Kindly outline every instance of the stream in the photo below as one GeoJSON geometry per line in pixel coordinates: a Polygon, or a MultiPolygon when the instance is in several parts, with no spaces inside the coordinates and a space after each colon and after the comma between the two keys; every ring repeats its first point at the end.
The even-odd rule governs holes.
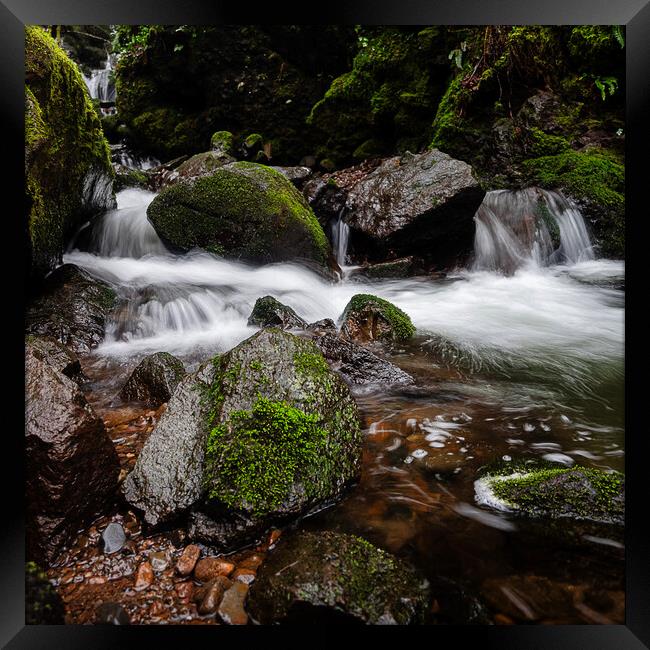
{"type": "Polygon", "coordinates": [[[301,522],[300,526],[353,532],[414,563],[429,578],[450,623],[481,621],[483,603],[504,622],[622,623],[624,619],[624,551],[621,531],[580,523],[551,526],[489,509],[476,503],[474,488],[477,470],[488,462],[532,458],[624,471],[624,263],[598,258],[579,211],[556,193],[542,193],[548,210],[543,227],[533,227],[527,216],[541,191],[490,192],[476,215],[475,251],[470,264],[439,279],[424,277],[368,281],[346,263],[347,230],[342,215],[332,231],[336,253],[344,272],[342,281],[333,284],[306,268],[287,263],[255,267],[196,250],[183,255],[169,252],[145,217],[154,193],[130,188],[117,194],[118,207],[84,228],[63,259],[110,283],[124,300],[108,325],[104,342],[82,363],[93,384],[93,399],[104,409],[120,405],[117,392],[141,357],[162,350],[179,356],[191,370],[213,353],[226,351],[257,331],[246,324],[256,299],[268,294],[293,308],[304,320],[337,319],[353,294],[370,293],[390,300],[409,315],[417,329],[416,338],[386,356],[416,379],[414,386],[395,388],[352,387],[364,422],[363,478],[340,503],[301,522]]]}

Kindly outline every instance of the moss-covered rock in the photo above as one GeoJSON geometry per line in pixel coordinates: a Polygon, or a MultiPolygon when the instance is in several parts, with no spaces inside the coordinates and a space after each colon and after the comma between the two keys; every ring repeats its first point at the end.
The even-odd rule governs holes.
{"type": "Polygon", "coordinates": [[[195,516],[190,533],[225,548],[242,542],[273,522],[299,516],[338,498],[360,471],[361,437],[357,409],[345,383],[331,371],[319,350],[310,342],[274,328],[262,330],[226,354],[212,360],[179,384],[160,422],[145,445],[132,473],[125,480],[125,494],[129,502],[144,511],[146,520],[153,524],[168,520],[191,508],[195,516]]]}
{"type": "Polygon", "coordinates": [[[33,562],[27,562],[25,566],[25,624],[30,625],[61,625],[65,623],[64,616],[65,612],[63,602],[56,590],[48,579],[46,573],[33,562]]]}
{"type": "Polygon", "coordinates": [[[192,183],[179,183],[165,189],[150,204],[147,213],[156,230],[161,237],[184,251],[197,246],[205,249],[216,247],[227,257],[262,263],[286,261],[300,259],[324,269],[330,258],[329,243],[315,216],[302,196],[284,175],[266,166],[248,162],[237,162],[217,169],[211,176],[200,178],[192,183]]]}
{"type": "Polygon", "coordinates": [[[212,136],[210,142],[211,146],[211,150],[219,154],[224,154],[229,156],[233,154],[234,141],[233,134],[229,131],[217,131],[212,136]]]}
{"type": "Polygon", "coordinates": [[[144,358],[133,371],[125,384],[119,392],[121,398],[130,401],[142,401],[153,407],[169,401],[176,387],[186,373],[184,366],[181,360],[166,352],[158,352],[144,358]]]}
{"type": "Polygon", "coordinates": [[[388,341],[401,341],[411,338],[415,333],[416,329],[408,315],[387,300],[368,294],[357,294],[351,298],[339,320],[341,324],[341,333],[349,339],[363,342],[379,340],[388,341]]]}
{"type": "Polygon", "coordinates": [[[314,624],[337,623],[383,625],[402,625],[423,623],[429,599],[429,584],[410,565],[358,537],[329,531],[316,533],[303,532],[283,538],[261,568],[249,595],[249,609],[252,617],[260,624],[314,624]]]}
{"type": "Polygon", "coordinates": [[[248,320],[249,325],[264,327],[279,327],[282,329],[305,329],[307,325],[306,321],[299,317],[293,309],[280,302],[271,296],[266,296],[256,300],[253,310],[248,320]]]}
{"type": "Polygon", "coordinates": [[[25,34],[25,70],[26,74],[25,121],[25,158],[27,210],[26,227],[29,254],[28,275],[32,280],[38,280],[60,262],[66,243],[80,225],[93,214],[115,206],[115,199],[112,186],[114,176],[110,161],[109,148],[103,134],[101,124],[79,70],[45,30],[37,26],[27,26],[25,34]]]}
{"type": "Polygon", "coordinates": [[[477,501],[496,508],[536,517],[548,517],[552,518],[567,517],[607,523],[623,524],[624,520],[625,488],[624,476],[619,473],[578,466],[568,468],[549,463],[519,463],[502,466],[486,471],[475,484],[477,501]]]}

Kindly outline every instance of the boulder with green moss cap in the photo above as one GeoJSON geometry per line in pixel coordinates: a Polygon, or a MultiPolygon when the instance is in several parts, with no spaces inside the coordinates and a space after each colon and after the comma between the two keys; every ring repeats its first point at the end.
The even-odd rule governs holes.
{"type": "Polygon", "coordinates": [[[161,191],[148,208],[148,217],[161,237],[180,249],[220,247],[226,257],[259,263],[265,263],[301,260],[322,270],[328,267],[331,253],[329,243],[315,216],[298,190],[280,173],[266,166],[248,162],[236,162],[217,169],[213,174],[191,182],[180,182],[161,191]]]}
{"type": "Polygon", "coordinates": [[[361,456],[361,433],[357,409],[345,383],[329,367],[315,344],[275,328],[263,329],[221,357],[215,357],[179,384],[158,424],[145,445],[131,474],[125,479],[124,490],[127,501],[144,512],[145,519],[152,525],[171,520],[189,509],[194,513],[193,535],[225,549],[242,542],[271,523],[302,515],[339,498],[348,484],[359,476],[361,456]]]}
{"type": "Polygon", "coordinates": [[[229,131],[216,131],[211,138],[211,150],[218,154],[232,156],[233,150],[233,134],[229,131]]]}
{"type": "Polygon", "coordinates": [[[409,565],[357,536],[327,531],[314,533],[302,532],[282,539],[260,569],[249,596],[249,610],[254,620],[261,624],[294,623],[337,623],[383,625],[402,625],[423,623],[429,599],[429,583],[409,565]]]}
{"type": "Polygon", "coordinates": [[[620,524],[624,523],[625,479],[623,474],[579,466],[569,468],[553,463],[528,462],[524,463],[510,463],[487,469],[475,484],[476,499],[479,504],[487,505],[504,511],[537,517],[561,518],[566,517],[605,523],[620,524]]]}
{"type": "Polygon", "coordinates": [[[27,26],[25,33],[25,72],[26,76],[25,115],[26,230],[29,238],[29,272],[32,280],[39,280],[59,263],[67,243],[80,225],[92,215],[116,206],[112,185],[114,176],[111,165],[109,146],[103,134],[101,124],[79,69],[49,34],[40,26],[27,26]]]}
{"type": "Polygon", "coordinates": [[[412,337],[415,333],[416,329],[409,316],[400,309],[388,301],[370,294],[357,294],[351,298],[340,318],[342,335],[346,338],[360,342],[379,341],[403,341],[412,337]]]}

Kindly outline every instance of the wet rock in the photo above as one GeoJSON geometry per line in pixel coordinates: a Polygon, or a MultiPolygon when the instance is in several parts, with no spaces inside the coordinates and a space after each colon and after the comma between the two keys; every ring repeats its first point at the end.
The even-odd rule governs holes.
{"type": "Polygon", "coordinates": [[[80,385],[85,384],[88,380],[82,370],[78,357],[68,348],[52,337],[46,336],[39,336],[29,335],[26,340],[31,349],[33,354],[56,370],[75,382],[80,385]]]}
{"type": "Polygon", "coordinates": [[[77,384],[43,360],[41,350],[28,341],[26,345],[25,386],[26,405],[25,434],[27,518],[27,557],[50,560],[56,555],[63,545],[75,536],[80,527],[102,512],[116,492],[119,467],[117,455],[102,421],[89,405],[77,384]]]}
{"type": "Polygon", "coordinates": [[[135,590],[140,591],[146,589],[154,582],[154,572],[150,562],[144,561],[138,567],[135,579],[135,590]]]}
{"type": "Polygon", "coordinates": [[[196,154],[180,164],[175,170],[174,174],[169,176],[163,181],[162,186],[165,187],[172,185],[180,181],[196,179],[211,175],[217,169],[231,163],[235,162],[235,158],[227,154],[214,151],[210,151],[196,154]]]}
{"type": "Polygon", "coordinates": [[[149,173],[146,170],[134,169],[118,163],[113,163],[113,169],[116,177],[114,187],[116,191],[120,191],[126,188],[135,187],[149,190],[151,181],[149,173]]]}
{"type": "Polygon", "coordinates": [[[200,560],[197,564],[195,570],[195,578],[201,582],[208,582],[213,580],[219,576],[229,576],[232,572],[235,565],[227,560],[222,558],[214,557],[208,557],[200,560]]]}
{"type": "Polygon", "coordinates": [[[169,557],[164,551],[154,552],[155,553],[150,554],[149,559],[152,568],[155,573],[160,573],[164,571],[169,565],[169,557]]]}
{"type": "Polygon", "coordinates": [[[315,322],[308,325],[307,328],[309,331],[313,332],[318,335],[329,333],[336,333],[337,331],[336,325],[332,319],[326,318],[315,322]]]}
{"type": "Polygon", "coordinates": [[[194,593],[195,588],[193,582],[187,581],[189,582],[183,582],[176,585],[176,592],[180,600],[184,603],[188,603],[192,600],[194,593]]]}
{"type": "Polygon", "coordinates": [[[238,563],[238,569],[250,569],[254,571],[263,563],[263,557],[256,554],[254,554],[247,557],[238,563]]]}
{"type": "Polygon", "coordinates": [[[176,570],[179,575],[186,576],[192,573],[201,554],[201,550],[199,546],[192,544],[186,547],[178,560],[176,564],[176,570]]]}
{"type": "Polygon", "coordinates": [[[380,385],[412,384],[414,380],[411,376],[393,364],[379,357],[366,348],[331,334],[326,334],[313,339],[334,370],[340,373],[348,383],[359,385],[382,384],[380,385]]]}
{"type": "Polygon", "coordinates": [[[246,625],[248,622],[248,615],[244,609],[244,605],[248,592],[248,585],[241,582],[235,582],[224,594],[218,609],[218,615],[225,624],[232,625],[246,625]]]}
{"type": "Polygon", "coordinates": [[[623,474],[578,466],[567,468],[561,464],[532,462],[527,463],[515,462],[487,469],[475,484],[476,498],[479,503],[500,509],[536,517],[570,517],[576,519],[620,525],[624,524],[625,488],[625,479],[623,474]]]}
{"type": "Polygon", "coordinates": [[[26,334],[49,336],[69,347],[78,354],[87,354],[103,340],[107,318],[117,303],[116,295],[109,285],[93,278],[84,271],[72,264],[64,264],[51,273],[44,282],[42,293],[28,305],[26,313],[26,334]]]}
{"type": "Polygon", "coordinates": [[[441,261],[464,255],[472,251],[474,232],[473,217],[485,194],[467,163],[455,159],[435,149],[416,155],[408,154],[383,160],[381,164],[348,189],[346,201],[346,220],[352,231],[366,238],[368,252],[375,254],[372,245],[379,251],[392,251],[396,256],[417,254],[426,260],[441,261]]]}
{"type": "Polygon", "coordinates": [[[301,166],[291,166],[289,167],[275,166],[270,167],[276,170],[282,174],[298,188],[301,188],[303,185],[311,175],[311,170],[309,167],[301,166]]]}
{"type": "Polygon", "coordinates": [[[345,205],[347,193],[344,189],[338,187],[334,181],[318,177],[306,182],[302,189],[303,194],[314,211],[320,223],[324,227],[332,220],[337,219],[345,205]]]}
{"type": "Polygon", "coordinates": [[[408,339],[414,335],[416,330],[409,316],[387,300],[368,294],[357,294],[351,298],[340,318],[341,326],[341,335],[347,338],[361,343],[378,340],[389,341],[399,341],[408,339]]]}
{"type": "Polygon", "coordinates": [[[300,260],[325,273],[330,266],[331,250],[328,241],[319,223],[301,194],[282,174],[265,166],[246,162],[237,162],[217,169],[211,175],[189,182],[180,182],[161,191],[149,206],[147,213],[158,234],[165,240],[184,251],[197,246],[226,257],[261,263],[300,260]]]}
{"type": "Polygon", "coordinates": [[[205,594],[197,608],[199,613],[203,615],[214,613],[217,609],[222,601],[224,594],[232,585],[232,581],[224,576],[217,576],[205,586],[205,594]]]}
{"type": "Polygon", "coordinates": [[[380,263],[367,265],[360,268],[354,269],[350,272],[350,277],[354,277],[361,276],[372,279],[389,278],[404,278],[413,276],[423,272],[424,268],[422,261],[417,258],[411,256],[403,258],[380,263]]]}
{"type": "Polygon", "coordinates": [[[358,537],[331,532],[308,533],[302,532],[281,540],[260,569],[251,590],[248,608],[253,619],[260,624],[299,622],[340,622],[374,624],[410,624],[422,622],[429,602],[429,587],[427,581],[417,574],[409,565],[358,537]]]}
{"type": "Polygon", "coordinates": [[[129,625],[131,622],[129,616],[122,606],[117,603],[107,602],[108,603],[103,603],[97,607],[96,611],[95,624],[102,625],[129,625]]]}
{"type": "Polygon", "coordinates": [[[271,326],[283,329],[305,329],[307,325],[306,321],[299,317],[293,309],[283,304],[271,296],[265,296],[256,300],[254,307],[248,321],[248,325],[254,326],[265,327],[271,326]]]}
{"type": "Polygon", "coordinates": [[[120,551],[123,547],[126,541],[126,537],[123,527],[118,523],[110,523],[102,534],[102,538],[105,554],[111,554],[120,551]]]}
{"type": "Polygon", "coordinates": [[[144,358],[134,370],[120,392],[120,398],[129,401],[141,401],[153,407],[169,401],[177,385],[186,373],[183,363],[177,358],[166,352],[158,352],[144,358]]]}
{"type": "Polygon", "coordinates": [[[25,567],[25,624],[30,625],[55,625],[64,624],[64,606],[60,596],[49,581],[46,574],[33,562],[28,562],[25,567]]]}
{"type": "Polygon", "coordinates": [[[256,574],[254,570],[247,568],[242,568],[238,567],[232,575],[232,580],[242,582],[249,585],[255,580],[256,574]]]}
{"type": "Polygon", "coordinates": [[[332,371],[314,343],[270,327],[257,333],[231,351],[204,364],[198,372],[181,381],[167,408],[145,445],[132,472],[123,483],[128,502],[144,511],[145,520],[154,525],[192,508],[189,527],[191,537],[219,545],[237,539],[237,545],[264,532],[275,519],[295,518],[338,498],[360,472],[361,436],[357,408],[345,383],[332,371]]]}

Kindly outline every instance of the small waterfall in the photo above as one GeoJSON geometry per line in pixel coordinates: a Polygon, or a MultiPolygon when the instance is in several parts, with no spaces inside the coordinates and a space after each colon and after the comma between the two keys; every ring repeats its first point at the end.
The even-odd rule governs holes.
{"type": "Polygon", "coordinates": [[[128,189],[118,193],[118,208],[107,212],[80,231],[72,245],[102,257],[139,258],[149,255],[163,255],[168,252],[147,218],[146,209],[156,194],[138,189],[128,189]]]}
{"type": "Polygon", "coordinates": [[[92,70],[89,77],[84,75],[84,79],[92,99],[99,99],[101,110],[103,114],[110,114],[115,112],[116,92],[113,76],[114,66],[113,55],[108,55],[104,67],[92,70]]]}
{"type": "Polygon", "coordinates": [[[563,263],[573,264],[595,259],[593,249],[583,217],[575,204],[560,193],[533,187],[518,191],[498,190],[487,193],[474,218],[476,226],[473,270],[501,271],[510,274],[523,265],[530,264],[540,267],[563,263]]]}
{"type": "Polygon", "coordinates": [[[345,209],[345,205],[340,211],[336,220],[331,224],[331,232],[332,246],[335,258],[340,267],[346,266],[347,251],[348,247],[350,229],[348,224],[343,219],[345,209]]]}

